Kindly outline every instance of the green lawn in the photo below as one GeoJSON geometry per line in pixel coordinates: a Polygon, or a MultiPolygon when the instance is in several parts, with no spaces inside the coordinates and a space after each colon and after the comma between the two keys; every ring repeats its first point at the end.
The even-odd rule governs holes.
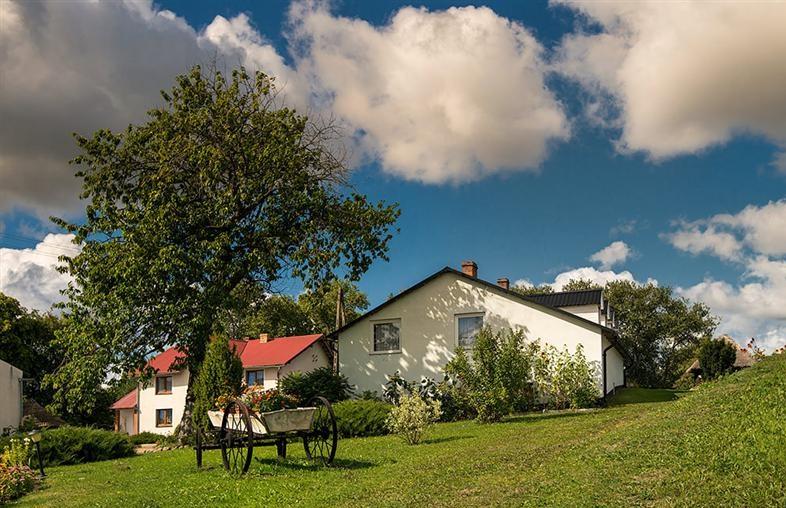
{"type": "Polygon", "coordinates": [[[73,506],[178,506],[225,505],[252,506],[271,505],[402,506],[547,505],[576,506],[686,505],[695,506],[786,506],[786,358],[769,359],[755,367],[673,400],[675,393],[621,392],[611,407],[589,412],[527,415],[489,426],[466,422],[439,425],[424,445],[406,446],[392,436],[340,441],[336,468],[315,468],[303,460],[303,452],[291,445],[291,460],[277,465],[271,448],[262,448],[248,475],[237,479],[223,472],[217,453],[206,456],[207,470],[196,471],[192,451],[181,450],[101,463],[52,469],[45,488],[20,500],[22,505],[73,506]],[[641,401],[654,396],[657,402],[641,401]]]}

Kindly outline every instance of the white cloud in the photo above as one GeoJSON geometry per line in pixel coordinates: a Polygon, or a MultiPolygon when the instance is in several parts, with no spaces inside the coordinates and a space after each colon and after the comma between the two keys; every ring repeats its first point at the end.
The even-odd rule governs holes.
{"type": "Polygon", "coordinates": [[[602,286],[611,281],[619,280],[632,281],[636,281],[631,272],[627,271],[617,272],[610,270],[600,271],[593,267],[580,267],[563,272],[557,275],[554,281],[550,285],[557,291],[561,291],[564,285],[571,280],[588,280],[602,286]]]}
{"type": "Polygon", "coordinates": [[[706,219],[690,222],[679,222],[677,231],[663,235],[676,248],[695,254],[708,253],[726,260],[739,260],[749,252],[771,256],[786,256],[786,199],[772,202],[762,206],[749,205],[736,214],[718,214],[706,219]]]}
{"type": "Polygon", "coordinates": [[[231,18],[218,16],[200,31],[172,12],[155,7],[151,0],[119,0],[104,2],[0,2],[0,66],[3,70],[3,92],[0,97],[0,212],[21,206],[42,216],[79,212],[77,179],[67,161],[77,152],[70,132],[88,135],[98,128],[118,129],[143,120],[146,110],[162,103],[158,90],[170,87],[175,77],[197,63],[208,65],[216,57],[220,67],[242,65],[274,75],[287,103],[309,113],[335,116],[356,140],[357,160],[379,159],[386,171],[404,178],[434,183],[468,181],[498,172],[536,169],[547,153],[550,141],[568,138],[569,128],[563,109],[544,83],[546,68],[539,43],[526,29],[486,8],[458,8],[434,12],[406,7],[395,13],[388,24],[377,28],[362,20],[335,17],[321,4],[293,2],[287,31],[297,62],[291,67],[243,13],[231,18]]]}
{"type": "Polygon", "coordinates": [[[758,342],[771,350],[786,342],[786,244],[786,199],[761,206],[749,205],[737,214],[720,214],[696,222],[680,223],[680,230],[664,236],[677,248],[696,254],[705,252],[727,261],[734,261],[744,267],[745,271],[737,284],[708,278],[692,286],[678,288],[679,293],[692,299],[703,301],[723,319],[718,331],[730,334],[743,344],[748,337],[755,336],[758,342]]]}
{"type": "Polygon", "coordinates": [[[74,236],[70,234],[47,234],[45,238],[33,248],[22,249],[0,248],[0,292],[17,299],[25,307],[44,311],[49,310],[53,303],[63,300],[60,290],[64,289],[70,280],[70,276],[57,272],[56,267],[59,263],[57,258],[61,255],[73,256],[79,252],[78,246],[71,243],[74,236]]]}
{"type": "Polygon", "coordinates": [[[171,12],[155,8],[150,0],[119,0],[103,2],[0,2],[0,66],[3,70],[3,92],[0,96],[0,185],[0,211],[21,206],[42,215],[78,211],[78,182],[67,162],[76,152],[71,132],[88,135],[98,128],[122,128],[129,123],[143,120],[146,111],[162,102],[159,91],[172,85],[175,75],[185,72],[196,63],[209,64],[216,55],[228,65],[243,63],[278,75],[292,95],[304,92],[273,48],[261,39],[243,15],[227,20],[219,16],[201,33],[171,12]]]}
{"type": "Polygon", "coordinates": [[[663,236],[677,249],[697,255],[703,253],[708,253],[726,260],[736,260],[740,257],[742,246],[735,236],[727,232],[718,231],[715,227],[709,226],[702,228],[701,224],[692,223],[686,224],[680,230],[663,236]]]}
{"type": "Polygon", "coordinates": [[[620,263],[624,263],[630,256],[632,251],[628,245],[622,241],[616,241],[590,256],[590,261],[598,263],[603,270],[607,270],[620,263]]]}
{"type": "Polygon", "coordinates": [[[634,2],[579,2],[555,0],[576,10],[602,30],[572,33],[561,44],[557,66],[563,73],[576,79],[590,91],[593,97],[588,112],[603,122],[622,129],[619,145],[620,150],[643,150],[656,159],[696,152],[710,146],[728,141],[735,133],[748,132],[762,135],[782,146],[786,146],[786,35],[783,29],[786,12],[786,2],[711,2],[695,1],[673,2],[648,1],[634,2]]]}
{"type": "Polygon", "coordinates": [[[499,16],[487,8],[464,7],[432,12],[424,8],[405,7],[395,13],[386,25],[377,28],[362,20],[333,16],[322,4],[296,3],[291,10],[294,46],[299,48],[299,68],[316,84],[324,105],[345,121],[354,132],[364,153],[379,159],[387,172],[407,179],[430,183],[472,181],[493,173],[535,169],[545,157],[550,140],[567,139],[569,127],[562,107],[544,84],[546,66],[542,59],[542,46],[522,25],[499,16]]]}

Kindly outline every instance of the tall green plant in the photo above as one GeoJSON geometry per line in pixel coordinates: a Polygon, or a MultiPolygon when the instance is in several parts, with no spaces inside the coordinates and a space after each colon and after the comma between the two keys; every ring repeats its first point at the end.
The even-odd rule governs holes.
{"type": "Polygon", "coordinates": [[[213,409],[216,399],[223,395],[235,396],[240,393],[243,379],[243,367],[240,359],[230,345],[227,337],[218,336],[213,338],[209,346],[201,369],[198,374],[194,386],[194,393],[195,397],[193,418],[196,425],[203,429],[207,429],[209,424],[207,411],[213,409]]]}
{"type": "Polygon", "coordinates": [[[714,379],[721,375],[731,372],[735,363],[736,353],[734,346],[722,339],[707,339],[703,340],[699,348],[699,360],[702,371],[702,376],[706,379],[714,379]]]}
{"type": "Polygon", "coordinates": [[[526,344],[523,332],[507,330],[495,333],[485,326],[477,335],[471,354],[461,349],[457,350],[456,355],[445,367],[445,372],[459,382],[459,388],[467,391],[471,403],[477,414],[477,419],[484,422],[497,421],[515,409],[523,409],[533,405],[533,392],[531,388],[531,377],[534,349],[526,344]]]}

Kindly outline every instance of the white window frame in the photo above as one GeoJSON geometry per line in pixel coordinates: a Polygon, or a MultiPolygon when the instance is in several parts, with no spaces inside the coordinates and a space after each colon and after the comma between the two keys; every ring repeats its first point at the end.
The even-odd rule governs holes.
{"type": "Polygon", "coordinates": [[[397,354],[401,353],[402,331],[401,318],[395,318],[393,319],[383,319],[371,321],[371,350],[368,354],[376,355],[393,354],[397,354]],[[399,336],[398,349],[390,350],[381,350],[379,351],[375,350],[376,343],[375,340],[375,327],[378,325],[383,325],[386,324],[393,324],[397,326],[399,331],[399,336]]]}
{"type": "Polygon", "coordinates": [[[456,348],[462,348],[466,350],[468,349],[470,350],[474,348],[472,347],[461,346],[459,342],[459,320],[462,318],[468,318],[479,317],[483,318],[483,323],[482,327],[486,325],[485,312],[472,312],[468,313],[460,313],[454,314],[454,343],[456,348]]]}

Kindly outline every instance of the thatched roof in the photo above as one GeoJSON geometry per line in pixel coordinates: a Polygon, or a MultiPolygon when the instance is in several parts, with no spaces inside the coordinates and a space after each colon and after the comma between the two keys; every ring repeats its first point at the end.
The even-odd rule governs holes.
{"type": "Polygon", "coordinates": [[[23,404],[23,417],[32,416],[43,427],[58,427],[66,424],[66,422],[59,417],[51,414],[42,406],[34,400],[25,398],[23,404]]]}
{"type": "MultiPolygon", "coordinates": [[[[736,369],[740,369],[752,366],[755,362],[755,360],[749,351],[741,347],[734,339],[727,335],[723,335],[717,339],[719,340],[723,340],[732,345],[737,353],[733,367],[736,369]]],[[[701,373],[701,368],[700,363],[697,358],[686,371],[686,373],[701,373]]]]}

